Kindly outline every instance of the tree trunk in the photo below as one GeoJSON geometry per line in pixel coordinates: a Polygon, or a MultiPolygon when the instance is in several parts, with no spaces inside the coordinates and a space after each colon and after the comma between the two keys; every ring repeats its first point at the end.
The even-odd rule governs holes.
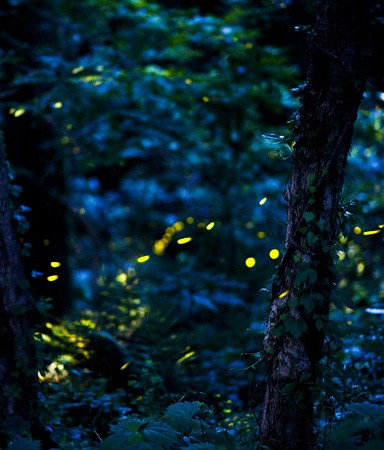
{"type": "Polygon", "coordinates": [[[31,244],[30,257],[25,262],[25,270],[31,283],[30,290],[35,299],[42,297],[52,300],[53,313],[59,315],[69,311],[71,307],[71,279],[69,263],[69,235],[68,208],[62,206],[67,194],[68,178],[67,151],[59,148],[57,142],[59,133],[50,119],[48,112],[37,112],[30,106],[52,89],[51,83],[14,83],[18,78],[41,67],[39,52],[55,53],[60,52],[58,37],[59,22],[54,19],[57,14],[56,2],[43,1],[17,2],[5,2],[0,3],[0,28],[2,32],[0,39],[1,48],[7,56],[2,66],[1,81],[3,123],[2,128],[10,162],[13,168],[17,184],[23,188],[20,199],[21,203],[31,208],[28,218],[30,227],[25,236],[27,242],[31,244]],[[27,112],[18,118],[9,113],[10,105],[26,105],[27,112]],[[61,267],[52,271],[50,265],[54,261],[61,262],[61,267]],[[59,275],[58,279],[52,282],[47,282],[47,275],[59,275]],[[43,273],[44,276],[30,277],[31,272],[43,273]],[[52,21],[47,21],[46,17],[52,17],[52,21]]]}
{"type": "Polygon", "coordinates": [[[8,179],[9,175],[5,155],[2,134],[0,134],[0,341],[1,345],[0,358],[0,446],[5,447],[7,439],[11,433],[15,434],[30,430],[33,417],[36,413],[35,403],[37,396],[37,385],[35,373],[33,339],[31,332],[29,317],[33,310],[33,304],[25,285],[25,280],[19,244],[13,225],[13,211],[8,179]]]}
{"type": "Polygon", "coordinates": [[[272,286],[272,301],[267,331],[264,342],[266,354],[267,381],[260,432],[261,442],[273,450],[308,450],[314,448],[313,409],[325,337],[329,334],[328,327],[329,304],[334,285],[333,253],[338,233],[338,212],[346,162],[358,109],[365,87],[364,58],[368,25],[368,5],[362,0],[325,0],[319,2],[315,26],[310,39],[310,52],[306,86],[302,90],[301,105],[292,133],[293,161],[291,179],[285,194],[287,209],[286,251],[281,261],[272,286]]]}

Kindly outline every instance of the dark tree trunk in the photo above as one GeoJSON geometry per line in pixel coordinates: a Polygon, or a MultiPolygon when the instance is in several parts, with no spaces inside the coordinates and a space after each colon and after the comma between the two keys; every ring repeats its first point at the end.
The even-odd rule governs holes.
{"type": "Polygon", "coordinates": [[[44,1],[34,2],[4,2],[0,3],[0,46],[6,56],[2,65],[1,81],[3,124],[2,124],[9,160],[13,168],[17,184],[22,187],[21,202],[32,210],[28,215],[30,227],[25,236],[26,242],[31,244],[30,256],[25,263],[25,272],[31,284],[30,290],[34,298],[44,297],[52,299],[53,312],[59,315],[69,311],[71,307],[71,288],[68,238],[69,232],[68,209],[65,205],[68,182],[68,155],[58,147],[58,132],[50,121],[48,112],[38,113],[27,106],[27,112],[18,118],[8,112],[12,106],[32,104],[53,88],[49,85],[29,83],[15,84],[15,80],[40,68],[39,53],[53,54],[60,51],[57,35],[60,21],[55,21],[55,2],[44,1]],[[60,268],[53,271],[49,264],[54,261],[61,262],[60,268]],[[47,282],[47,276],[58,274],[58,279],[52,282],[47,282]],[[31,277],[32,272],[45,274],[43,276],[31,277]]]}
{"type": "Polygon", "coordinates": [[[313,408],[316,385],[320,375],[320,361],[323,355],[324,340],[327,333],[329,305],[334,283],[334,276],[332,251],[338,235],[338,212],[346,162],[358,109],[365,85],[364,58],[368,28],[368,5],[362,0],[325,0],[319,2],[316,23],[310,39],[310,56],[306,85],[302,93],[301,106],[292,135],[293,147],[293,162],[290,182],[285,194],[287,209],[286,252],[280,263],[272,288],[272,301],[267,332],[264,343],[266,352],[267,382],[260,433],[262,442],[272,450],[311,450],[315,445],[313,426],[313,408]]]}
{"type": "Polygon", "coordinates": [[[33,304],[25,285],[25,279],[18,239],[14,231],[13,220],[12,200],[10,194],[7,165],[4,149],[2,134],[0,134],[0,346],[0,446],[5,447],[6,441],[10,434],[15,434],[30,429],[36,410],[35,406],[37,387],[33,341],[30,324],[30,316],[33,311],[33,304]]]}

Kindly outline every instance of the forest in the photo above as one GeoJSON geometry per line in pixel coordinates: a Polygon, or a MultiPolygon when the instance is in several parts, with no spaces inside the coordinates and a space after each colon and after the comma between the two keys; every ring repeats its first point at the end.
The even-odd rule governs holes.
{"type": "Polygon", "coordinates": [[[0,450],[354,450],[380,450],[384,448],[384,76],[384,1],[339,0],[1,0],[0,15],[0,450]]]}

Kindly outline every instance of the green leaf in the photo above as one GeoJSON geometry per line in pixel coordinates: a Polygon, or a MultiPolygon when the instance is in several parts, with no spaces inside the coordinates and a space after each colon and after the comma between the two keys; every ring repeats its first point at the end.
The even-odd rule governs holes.
{"type": "Polygon", "coordinates": [[[311,293],[311,297],[314,301],[323,302],[324,300],[324,296],[321,294],[317,292],[313,292],[311,293]]]}
{"type": "Polygon", "coordinates": [[[296,385],[293,383],[287,383],[283,388],[281,392],[282,394],[286,394],[290,393],[294,390],[296,385]]]}
{"type": "Polygon", "coordinates": [[[310,312],[314,310],[316,305],[311,295],[309,294],[304,294],[300,296],[300,304],[303,305],[304,309],[308,312],[310,312]]]}
{"type": "Polygon", "coordinates": [[[307,242],[310,244],[315,244],[318,240],[318,236],[316,236],[313,232],[309,232],[306,237],[307,242]]]}
{"type": "Polygon", "coordinates": [[[15,436],[11,441],[8,446],[8,450],[41,450],[41,446],[40,442],[31,439],[23,438],[19,436],[15,436]]]}
{"type": "Polygon", "coordinates": [[[113,424],[109,427],[112,433],[127,432],[134,432],[138,431],[147,424],[149,423],[149,421],[144,419],[128,418],[129,419],[124,419],[120,420],[117,424],[113,424]]]}
{"type": "Polygon", "coordinates": [[[309,269],[309,280],[311,283],[315,283],[318,277],[317,271],[314,269],[309,269]]]}
{"type": "Polygon", "coordinates": [[[172,427],[166,423],[162,422],[155,422],[147,424],[143,431],[145,437],[147,441],[153,444],[162,445],[172,445],[176,443],[180,433],[172,427]]]}
{"type": "Polygon", "coordinates": [[[296,254],[293,256],[293,259],[295,263],[296,263],[300,262],[301,258],[301,256],[296,254]]]}
{"type": "Polygon", "coordinates": [[[137,432],[121,432],[113,434],[104,440],[100,447],[101,450],[113,450],[120,449],[122,450],[134,448],[138,450],[145,450],[146,448],[144,441],[144,437],[141,433],[137,432]]]}
{"type": "Polygon", "coordinates": [[[194,419],[195,415],[200,412],[200,407],[197,403],[189,402],[182,402],[174,404],[168,407],[166,411],[165,420],[174,428],[181,433],[189,433],[197,424],[194,419]]]}
{"type": "Polygon", "coordinates": [[[215,429],[209,428],[204,429],[204,434],[202,433],[197,436],[200,441],[206,441],[207,443],[211,443],[215,445],[215,450],[231,450],[235,449],[233,439],[226,429],[220,428],[215,429]]]}
{"type": "Polygon", "coordinates": [[[365,403],[350,404],[349,409],[353,412],[358,414],[364,416],[381,420],[384,422],[384,405],[380,405],[367,402],[363,402],[365,403]]]}
{"type": "Polygon", "coordinates": [[[304,269],[296,274],[295,283],[298,284],[304,282],[309,278],[309,274],[311,269],[304,269]]]}
{"type": "Polygon", "coordinates": [[[307,222],[309,222],[314,221],[315,217],[315,214],[312,212],[306,211],[303,215],[304,220],[307,222]]]}
{"type": "Polygon", "coordinates": [[[274,336],[278,337],[284,334],[284,327],[280,325],[275,327],[271,330],[271,334],[274,336]]]}
{"type": "Polygon", "coordinates": [[[307,329],[307,325],[303,320],[290,318],[285,322],[284,327],[285,325],[285,330],[291,334],[294,338],[298,339],[304,334],[307,329]]]}

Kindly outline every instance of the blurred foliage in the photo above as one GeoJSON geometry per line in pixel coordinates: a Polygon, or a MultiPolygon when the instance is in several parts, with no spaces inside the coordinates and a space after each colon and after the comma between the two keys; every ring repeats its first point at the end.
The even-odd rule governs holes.
{"type": "MultiPolygon", "coordinates": [[[[5,139],[12,142],[12,133],[22,134],[27,125],[35,129],[48,124],[50,132],[43,135],[43,145],[28,148],[32,159],[50,149],[44,174],[31,173],[21,159],[13,161],[16,177],[29,174],[22,187],[26,193],[32,184],[65,175],[66,190],[59,184],[43,191],[39,203],[55,201],[68,217],[70,250],[67,254],[49,253],[45,272],[33,271],[30,279],[39,278],[43,284],[60,282],[60,265],[67,261],[72,273],[72,310],[63,317],[50,310],[48,299],[39,299],[41,318],[35,337],[40,353],[39,368],[42,420],[47,426],[52,440],[63,448],[97,448],[100,437],[104,442],[101,448],[112,448],[117,433],[140,433],[134,448],[146,448],[148,427],[162,424],[170,440],[167,448],[256,448],[257,421],[263,393],[262,341],[270,281],[283,248],[285,208],[282,194],[289,175],[290,155],[286,124],[298,106],[294,88],[303,81],[305,21],[314,13],[305,1],[222,0],[211,7],[199,2],[158,2],[143,0],[30,1],[6,0],[1,8],[2,34],[1,100],[5,139]],[[207,403],[213,411],[205,429],[228,438],[234,447],[191,435],[197,421],[192,415],[182,444],[178,440],[179,428],[161,416],[169,405],[204,409],[207,403]],[[108,438],[110,423],[122,418],[125,432],[112,427],[108,438]],[[304,33],[291,33],[296,24],[304,33]]],[[[340,213],[339,279],[332,316],[341,329],[341,347],[329,368],[318,400],[319,434],[326,440],[334,415],[356,424],[356,436],[349,437],[358,444],[383,438],[371,434],[370,409],[381,404],[383,361],[381,319],[384,313],[383,254],[383,93],[370,88],[366,95],[357,122],[340,213]]],[[[26,228],[24,214],[19,217],[19,227],[26,228]]],[[[331,437],[336,449],[340,439],[331,437]]],[[[39,267],[38,258],[29,263],[39,267]]]]}

